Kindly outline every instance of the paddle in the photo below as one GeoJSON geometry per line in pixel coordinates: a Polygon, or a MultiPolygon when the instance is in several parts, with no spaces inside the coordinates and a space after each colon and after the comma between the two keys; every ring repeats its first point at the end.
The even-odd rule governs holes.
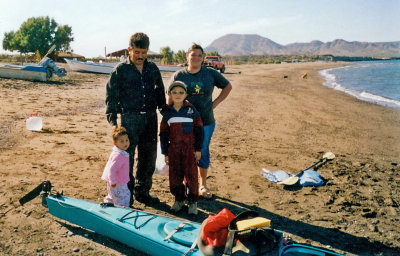
{"type": "Polygon", "coordinates": [[[315,166],[321,162],[327,160],[331,160],[335,158],[335,156],[332,152],[328,152],[324,154],[323,157],[308,167],[303,170],[299,173],[288,178],[282,181],[277,183],[278,184],[289,185],[293,185],[297,183],[299,179],[299,178],[305,170],[307,170],[315,166]]]}
{"type": "Polygon", "coordinates": [[[56,45],[52,45],[52,46],[41,60],[42,60],[48,56],[56,47],[56,45]]]}
{"type": "Polygon", "coordinates": [[[19,200],[20,204],[22,205],[30,201],[38,196],[39,196],[42,191],[47,192],[49,192],[51,188],[51,184],[50,181],[45,181],[43,182],[19,200]]]}

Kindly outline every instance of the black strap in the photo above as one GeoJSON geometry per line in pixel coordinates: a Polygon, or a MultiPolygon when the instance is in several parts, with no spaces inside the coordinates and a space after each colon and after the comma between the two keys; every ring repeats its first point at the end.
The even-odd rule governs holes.
{"type": "Polygon", "coordinates": [[[114,204],[112,203],[108,203],[104,202],[99,204],[101,205],[99,206],[104,207],[114,207],[114,204]]]}
{"type": "Polygon", "coordinates": [[[232,230],[231,229],[228,233],[227,240],[226,242],[223,256],[231,255],[232,253],[232,249],[235,236],[236,231],[232,230]]]}

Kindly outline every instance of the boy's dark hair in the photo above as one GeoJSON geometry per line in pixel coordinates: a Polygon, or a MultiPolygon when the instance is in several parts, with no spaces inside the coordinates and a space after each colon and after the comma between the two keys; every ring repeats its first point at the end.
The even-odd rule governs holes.
{"type": "Polygon", "coordinates": [[[134,34],[130,37],[130,41],[129,44],[130,48],[134,48],[135,47],[143,49],[148,49],[149,47],[150,41],[149,43],[149,38],[145,33],[139,32],[134,34]]]}
{"type": "Polygon", "coordinates": [[[119,137],[123,135],[128,135],[128,134],[125,128],[123,127],[117,127],[112,130],[112,136],[114,143],[118,138],[119,137]]]}
{"type": "Polygon", "coordinates": [[[189,49],[188,48],[188,53],[191,53],[189,52],[196,50],[194,49],[198,49],[201,50],[202,54],[204,54],[204,50],[203,49],[199,44],[193,43],[189,49]]]}

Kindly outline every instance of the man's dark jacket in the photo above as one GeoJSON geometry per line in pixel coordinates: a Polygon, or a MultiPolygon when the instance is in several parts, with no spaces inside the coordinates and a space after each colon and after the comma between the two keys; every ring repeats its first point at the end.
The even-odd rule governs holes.
{"type": "Polygon", "coordinates": [[[131,113],[129,112],[143,113],[155,111],[158,107],[161,110],[166,107],[166,102],[164,85],[162,79],[161,74],[157,66],[152,62],[145,60],[143,67],[142,74],[139,71],[129,58],[127,60],[117,65],[112,72],[106,87],[106,112],[108,122],[113,125],[117,125],[117,113],[131,113]]]}

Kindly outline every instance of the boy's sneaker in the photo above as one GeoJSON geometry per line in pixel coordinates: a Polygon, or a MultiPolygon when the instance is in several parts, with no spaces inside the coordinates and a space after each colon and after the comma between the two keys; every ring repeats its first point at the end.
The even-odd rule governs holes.
{"type": "Polygon", "coordinates": [[[188,214],[198,215],[196,214],[198,214],[197,203],[198,202],[191,202],[193,203],[189,203],[188,210],[188,214]]]}
{"type": "Polygon", "coordinates": [[[181,210],[184,205],[184,202],[182,201],[175,201],[172,207],[170,208],[174,211],[177,212],[181,210]]]}

